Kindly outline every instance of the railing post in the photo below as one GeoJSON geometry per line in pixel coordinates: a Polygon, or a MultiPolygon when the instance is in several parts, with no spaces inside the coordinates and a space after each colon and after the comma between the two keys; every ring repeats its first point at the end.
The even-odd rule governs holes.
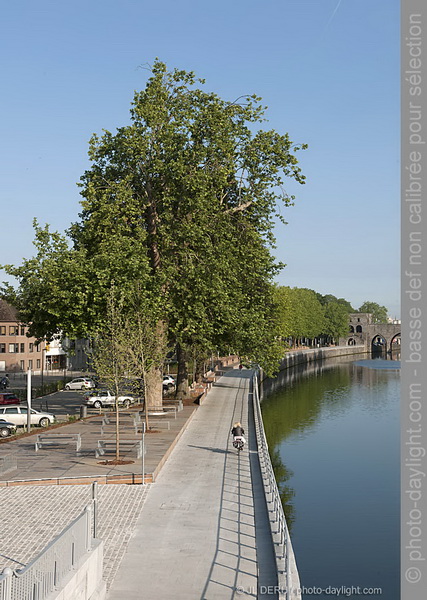
{"type": "Polygon", "coordinates": [[[97,506],[98,488],[98,484],[96,481],[92,483],[92,490],[93,512],[93,538],[95,539],[97,536],[97,506]]]}
{"type": "Polygon", "coordinates": [[[93,509],[91,504],[86,507],[85,511],[86,515],[86,551],[90,551],[92,547],[92,517],[93,509]]]}
{"type": "Polygon", "coordinates": [[[7,567],[3,569],[2,573],[5,577],[4,582],[4,584],[2,588],[1,600],[11,600],[11,584],[13,573],[12,569],[9,567],[7,567]]]}

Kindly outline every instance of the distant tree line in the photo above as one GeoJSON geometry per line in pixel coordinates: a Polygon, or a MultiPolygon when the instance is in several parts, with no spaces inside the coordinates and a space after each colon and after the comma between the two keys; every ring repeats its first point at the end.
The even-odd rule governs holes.
{"type": "Polygon", "coordinates": [[[372,313],[374,322],[387,322],[387,308],[372,302],[365,302],[356,311],[345,298],[336,298],[333,294],[323,295],[310,289],[293,287],[277,286],[275,290],[275,298],[277,305],[277,328],[278,334],[282,340],[287,340],[289,345],[293,347],[305,344],[312,344],[315,339],[320,343],[332,343],[347,335],[349,331],[349,314],[367,312],[372,313]]]}

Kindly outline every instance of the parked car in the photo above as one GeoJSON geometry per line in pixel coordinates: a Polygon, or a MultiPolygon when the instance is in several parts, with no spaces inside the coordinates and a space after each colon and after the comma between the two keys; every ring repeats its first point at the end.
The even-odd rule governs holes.
{"type": "Polygon", "coordinates": [[[9,422],[2,419],[0,419],[0,437],[5,438],[15,434],[16,432],[17,426],[14,424],[9,422]]]}
{"type": "MultiPolygon", "coordinates": [[[[116,396],[108,390],[101,390],[91,395],[86,397],[83,402],[86,406],[92,407],[99,408],[115,406],[116,400],[116,396]]],[[[118,404],[122,406],[128,407],[132,404],[136,402],[135,398],[129,395],[118,396],[118,404]]]]}
{"type": "Polygon", "coordinates": [[[172,376],[168,375],[163,375],[163,387],[164,389],[168,389],[174,387],[176,384],[175,380],[172,376]]]}
{"type": "MultiPolygon", "coordinates": [[[[27,422],[28,407],[18,406],[4,406],[0,408],[0,418],[8,421],[18,426],[25,426],[27,422]]],[[[34,409],[31,409],[31,425],[38,425],[42,427],[46,427],[50,424],[55,422],[55,416],[52,414],[38,411],[34,409]]]]}
{"type": "Polygon", "coordinates": [[[16,395],[16,394],[8,392],[0,392],[0,405],[10,405],[8,404],[18,405],[20,404],[20,400],[16,395]]]}
{"type": "Polygon", "coordinates": [[[96,383],[92,379],[85,377],[79,377],[81,378],[76,378],[66,384],[65,387],[66,390],[75,390],[92,389],[96,387],[96,383]]]}

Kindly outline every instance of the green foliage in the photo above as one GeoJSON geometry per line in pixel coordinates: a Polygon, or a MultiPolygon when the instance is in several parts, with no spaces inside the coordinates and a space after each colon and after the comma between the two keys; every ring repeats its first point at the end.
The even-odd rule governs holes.
{"type": "Polygon", "coordinates": [[[348,316],[348,311],[345,305],[335,302],[330,302],[325,307],[325,325],[323,333],[335,339],[346,336],[348,332],[348,325],[349,321],[348,316]]]}
{"type": "Polygon", "coordinates": [[[282,337],[291,337],[296,339],[304,337],[313,338],[321,335],[324,331],[324,310],[317,297],[316,293],[312,290],[301,288],[276,287],[275,292],[275,296],[278,308],[278,328],[282,337]]]}
{"type": "Polygon", "coordinates": [[[343,298],[337,298],[333,295],[331,294],[323,295],[316,293],[317,296],[321,304],[325,306],[329,303],[337,303],[345,307],[348,313],[348,314],[353,313],[355,312],[353,308],[349,302],[343,298]]]}
{"type": "Polygon", "coordinates": [[[371,313],[373,316],[373,323],[387,323],[388,310],[385,306],[381,306],[375,302],[365,301],[360,307],[357,312],[362,313],[371,313]]]}
{"type": "Polygon", "coordinates": [[[129,314],[134,283],[138,281],[140,304],[153,322],[163,323],[170,341],[187,347],[228,348],[271,366],[281,351],[271,319],[273,304],[271,282],[280,265],[276,265],[270,253],[275,217],[281,218],[279,204],[290,206],[295,198],[283,192],[285,180],[290,177],[302,184],[304,180],[295,153],[307,146],[292,143],[288,135],[259,129],[265,109],[256,95],[244,96],[234,103],[196,87],[204,83],[192,73],[176,70],[169,72],[161,61],[156,60],[145,89],[135,94],[131,109],[131,124],[91,138],[89,149],[91,166],[81,178],[82,212],[65,237],[35,225],[37,254],[19,267],[7,266],[6,271],[18,279],[20,285],[16,299],[22,320],[32,323],[30,332],[42,338],[62,331],[72,337],[98,336],[107,326],[107,292],[113,285],[120,291],[123,310],[129,314]]]}

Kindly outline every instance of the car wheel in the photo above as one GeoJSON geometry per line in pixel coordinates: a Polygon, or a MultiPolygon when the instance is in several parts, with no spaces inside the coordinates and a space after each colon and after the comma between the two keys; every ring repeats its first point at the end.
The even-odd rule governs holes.
{"type": "Polygon", "coordinates": [[[99,400],[94,402],[94,407],[97,408],[101,408],[102,406],[102,404],[99,400]]]}
{"type": "Polygon", "coordinates": [[[0,431],[0,436],[3,438],[7,437],[11,434],[10,430],[6,427],[7,428],[1,428],[0,431]]]}
{"type": "Polygon", "coordinates": [[[43,417],[45,418],[40,419],[39,425],[42,427],[47,427],[50,423],[49,419],[47,417],[43,417]]]}
{"type": "Polygon", "coordinates": [[[68,391],[71,389],[69,385],[68,384],[65,386],[65,390],[69,390],[68,391]]]}

